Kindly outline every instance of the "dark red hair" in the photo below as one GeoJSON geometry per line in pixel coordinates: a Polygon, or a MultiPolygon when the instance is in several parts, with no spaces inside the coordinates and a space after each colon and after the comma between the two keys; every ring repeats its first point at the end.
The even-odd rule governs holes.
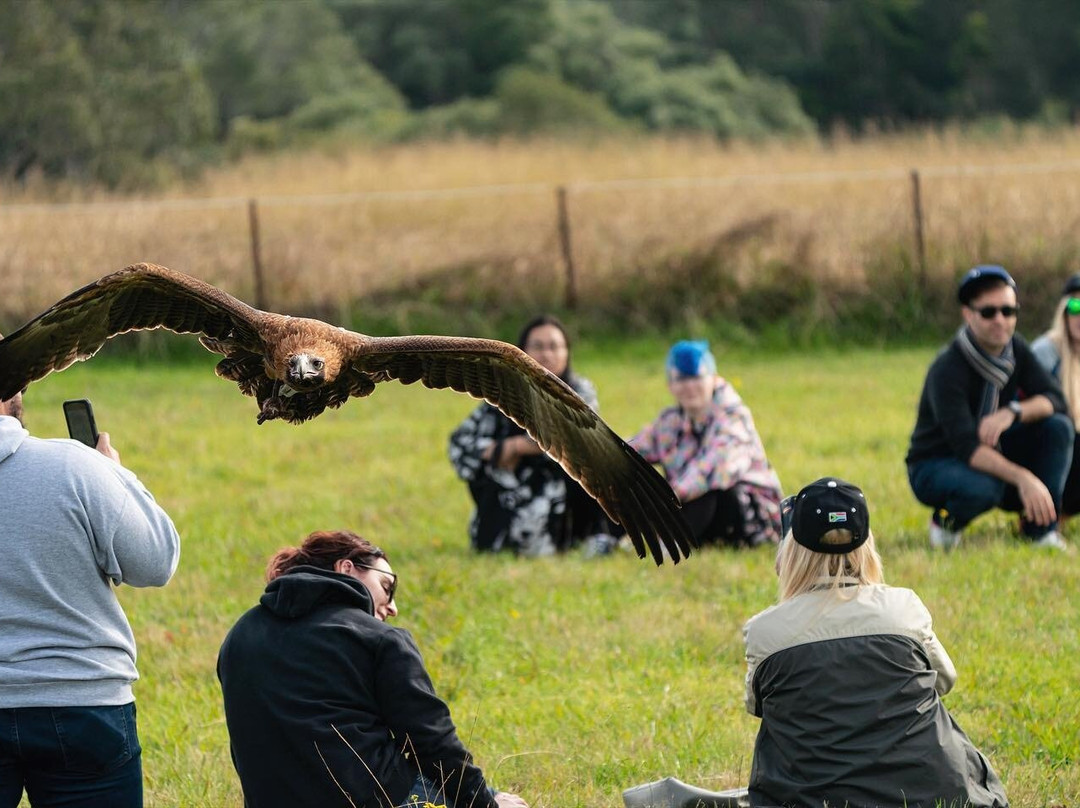
{"type": "Polygon", "coordinates": [[[350,560],[370,566],[378,558],[389,560],[385,552],[365,539],[350,531],[340,530],[338,531],[317,531],[310,534],[299,547],[289,547],[279,550],[269,561],[266,571],[266,581],[271,581],[297,566],[305,565],[327,570],[333,570],[335,564],[341,560],[350,560]]]}

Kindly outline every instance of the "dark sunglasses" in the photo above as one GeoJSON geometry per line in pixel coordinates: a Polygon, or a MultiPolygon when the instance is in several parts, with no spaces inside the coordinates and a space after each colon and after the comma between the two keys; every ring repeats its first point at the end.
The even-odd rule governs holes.
{"type": "Polygon", "coordinates": [[[1080,298],[1073,297],[1069,299],[1065,307],[1066,312],[1070,315],[1080,315],[1080,298]]]}
{"type": "Polygon", "coordinates": [[[391,585],[386,591],[389,600],[394,601],[398,584],[398,579],[396,574],[376,567],[352,561],[354,567],[365,569],[377,572],[390,577],[391,581],[391,585]]]}
{"type": "Polygon", "coordinates": [[[1002,314],[1005,318],[1011,318],[1017,316],[1019,310],[1019,306],[1002,305],[1004,306],[992,306],[988,305],[979,307],[969,307],[983,318],[989,320],[994,318],[998,313],[1002,314]]]}

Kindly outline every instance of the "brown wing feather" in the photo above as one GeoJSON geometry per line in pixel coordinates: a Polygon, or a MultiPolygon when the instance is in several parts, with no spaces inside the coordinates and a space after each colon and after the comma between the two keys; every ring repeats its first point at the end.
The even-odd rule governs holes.
{"type": "Polygon", "coordinates": [[[106,276],[72,293],[26,324],[0,341],[0,401],[10,398],[30,383],[73,363],[91,357],[109,338],[128,331],[163,328],[179,333],[200,333],[214,340],[245,344],[260,352],[257,323],[267,315],[212,286],[187,275],[151,264],[137,264],[106,276]]]}
{"type": "Polygon", "coordinates": [[[693,537],[679,513],[679,502],[663,477],[620,437],[566,384],[513,345],[491,340],[430,336],[367,338],[356,349],[353,367],[376,378],[394,378],[406,384],[420,381],[429,388],[448,388],[487,400],[527,431],[529,435],[598,501],[610,517],[625,527],[640,557],[644,557],[647,546],[657,564],[662,563],[664,547],[674,562],[689,555],[693,537]]]}
{"type": "MultiPolygon", "coordinates": [[[[0,400],[7,400],[34,381],[93,355],[109,338],[127,331],[158,328],[203,335],[203,345],[236,361],[282,348],[284,337],[321,341],[330,352],[343,354],[351,369],[339,388],[304,395],[315,398],[312,412],[289,412],[289,420],[303,421],[352,395],[367,395],[372,383],[396,379],[406,384],[421,381],[430,388],[450,388],[489,401],[517,423],[601,504],[610,517],[623,525],[642,558],[648,548],[657,564],[661,564],[665,548],[674,562],[690,554],[691,535],[678,510],[678,500],[662,477],[617,435],[569,387],[515,347],[498,341],[444,337],[371,338],[322,323],[262,312],[195,278],[153,264],[137,264],[105,277],[74,292],[0,342],[0,400]]],[[[224,374],[240,382],[243,393],[257,393],[261,381],[254,367],[235,367],[227,362],[224,374]]]]}

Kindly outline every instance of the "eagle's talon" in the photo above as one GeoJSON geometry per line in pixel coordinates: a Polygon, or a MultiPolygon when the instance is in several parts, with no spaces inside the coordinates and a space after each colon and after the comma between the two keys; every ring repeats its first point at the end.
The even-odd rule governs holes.
{"type": "Polygon", "coordinates": [[[273,420],[281,417],[282,411],[276,399],[268,399],[263,402],[260,412],[257,417],[257,424],[261,424],[268,420],[273,420]]]}

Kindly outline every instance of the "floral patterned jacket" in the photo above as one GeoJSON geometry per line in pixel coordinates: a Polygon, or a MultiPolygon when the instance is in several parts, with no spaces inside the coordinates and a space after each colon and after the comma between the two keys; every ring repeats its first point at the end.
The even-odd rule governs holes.
{"type": "Polygon", "coordinates": [[[665,408],[654,421],[628,441],[648,462],[661,464],[672,488],[683,503],[692,500],[711,490],[727,490],[739,483],[774,492],[779,503],[781,487],[775,471],[769,462],[749,409],[729,382],[719,377],[711,411],[703,427],[696,432],[689,417],[677,406],[665,408]]]}

